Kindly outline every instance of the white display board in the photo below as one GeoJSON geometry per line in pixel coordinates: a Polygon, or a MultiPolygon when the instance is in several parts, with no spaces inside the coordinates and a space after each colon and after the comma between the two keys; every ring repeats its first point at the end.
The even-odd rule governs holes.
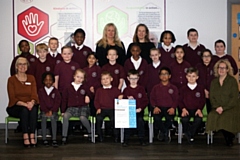
{"type": "Polygon", "coordinates": [[[118,100],[120,99],[115,99],[115,128],[136,128],[136,100],[132,99],[124,99],[118,100]]]}

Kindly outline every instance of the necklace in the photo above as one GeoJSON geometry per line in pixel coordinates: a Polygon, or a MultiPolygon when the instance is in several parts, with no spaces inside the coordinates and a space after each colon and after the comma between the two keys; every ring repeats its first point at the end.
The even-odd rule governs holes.
{"type": "Polygon", "coordinates": [[[20,76],[16,74],[16,78],[19,79],[17,80],[23,84],[25,84],[26,80],[27,82],[27,77],[25,73],[24,76],[20,77],[20,76]]]}

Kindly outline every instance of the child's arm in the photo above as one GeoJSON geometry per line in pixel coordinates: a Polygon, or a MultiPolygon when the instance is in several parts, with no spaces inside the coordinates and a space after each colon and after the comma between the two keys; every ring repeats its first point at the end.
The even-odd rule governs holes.
{"type": "Polygon", "coordinates": [[[90,103],[90,99],[89,96],[85,96],[85,103],[88,103],[86,104],[90,103]]]}
{"type": "Polygon", "coordinates": [[[55,77],[55,81],[54,86],[57,90],[58,88],[59,76],[57,74],[55,77]]]}
{"type": "Polygon", "coordinates": [[[123,85],[124,79],[122,78],[120,78],[118,88],[120,91],[123,85]]]}

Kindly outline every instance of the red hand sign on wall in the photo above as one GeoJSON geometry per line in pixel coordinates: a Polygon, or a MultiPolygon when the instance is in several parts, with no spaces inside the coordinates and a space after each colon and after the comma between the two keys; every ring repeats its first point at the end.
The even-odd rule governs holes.
{"type": "Polygon", "coordinates": [[[18,26],[17,25],[18,30],[18,34],[28,39],[33,42],[46,35],[49,31],[49,15],[35,7],[31,7],[19,14],[17,18],[17,22],[18,26]]]}

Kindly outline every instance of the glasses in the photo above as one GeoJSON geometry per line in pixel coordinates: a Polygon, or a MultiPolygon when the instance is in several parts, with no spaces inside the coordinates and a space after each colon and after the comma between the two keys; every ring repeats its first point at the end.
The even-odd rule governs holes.
{"type": "Polygon", "coordinates": [[[26,66],[28,64],[26,63],[18,63],[19,66],[26,66]]]}
{"type": "Polygon", "coordinates": [[[227,69],[227,67],[218,67],[218,69],[223,70],[227,69]]]}
{"type": "Polygon", "coordinates": [[[129,80],[135,81],[139,79],[140,78],[129,78],[129,80]]]}

